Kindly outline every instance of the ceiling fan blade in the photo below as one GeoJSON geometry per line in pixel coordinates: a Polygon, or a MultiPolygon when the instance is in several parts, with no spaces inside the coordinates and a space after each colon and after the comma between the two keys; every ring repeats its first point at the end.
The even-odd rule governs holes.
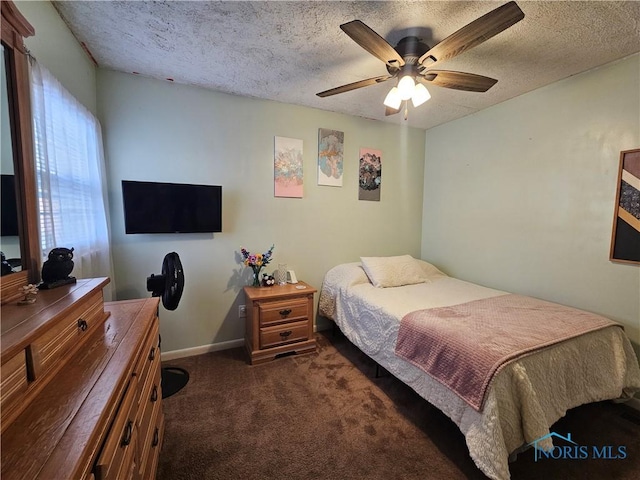
{"type": "Polygon", "coordinates": [[[510,27],[524,18],[524,14],[515,2],[513,1],[501,6],[468,24],[449,36],[429,50],[419,59],[419,63],[423,64],[430,59],[432,63],[452,58],[478,45],[510,27]]]}
{"type": "Polygon", "coordinates": [[[385,75],[383,76],[375,77],[344,85],[321,92],[316,95],[320,97],[325,97],[342,93],[350,91],[356,89],[372,85],[377,83],[381,83],[391,78],[391,75],[385,75]]]}
{"type": "Polygon", "coordinates": [[[388,42],[360,20],[353,20],[353,21],[340,25],[341,29],[357,43],[363,48],[376,57],[390,66],[400,67],[406,64],[400,55],[388,42]]]}
{"type": "Polygon", "coordinates": [[[470,73],[452,71],[436,70],[428,70],[423,78],[418,77],[426,83],[452,89],[476,92],[485,92],[498,82],[492,78],[470,73]]]}
{"type": "Polygon", "coordinates": [[[388,116],[396,114],[400,112],[401,110],[401,108],[396,109],[386,106],[385,107],[385,116],[388,116]]]}

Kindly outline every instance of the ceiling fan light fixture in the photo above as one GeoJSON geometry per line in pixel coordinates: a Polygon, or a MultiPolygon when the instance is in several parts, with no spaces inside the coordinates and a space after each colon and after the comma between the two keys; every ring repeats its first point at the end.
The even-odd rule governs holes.
{"type": "Polygon", "coordinates": [[[416,107],[423,104],[431,98],[431,96],[428,90],[423,84],[419,83],[420,84],[416,84],[411,98],[413,106],[416,107]]]}
{"type": "Polygon", "coordinates": [[[412,98],[415,86],[415,82],[414,78],[410,75],[404,75],[398,83],[398,88],[400,96],[402,100],[408,100],[412,98]]]}
{"type": "Polygon", "coordinates": [[[386,97],[384,101],[384,105],[395,110],[399,109],[402,101],[398,87],[393,87],[389,92],[386,97]]]}

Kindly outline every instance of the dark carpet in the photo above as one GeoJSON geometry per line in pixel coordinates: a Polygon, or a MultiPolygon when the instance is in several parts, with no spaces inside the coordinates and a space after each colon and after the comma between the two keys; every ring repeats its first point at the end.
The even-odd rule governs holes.
{"type": "MultiPolygon", "coordinates": [[[[343,480],[348,479],[386,480],[393,479],[486,479],[470,459],[463,435],[446,416],[388,373],[375,379],[376,365],[340,334],[319,333],[317,353],[283,358],[261,365],[247,365],[244,349],[239,348],[171,361],[166,364],[189,370],[190,381],[183,390],[164,400],[166,427],[157,480],[210,479],[230,480],[307,479],[343,480]]],[[[521,453],[511,467],[512,479],[640,479],[640,414],[626,406],[609,402],[602,402],[572,409],[551,430],[570,434],[579,445],[612,446],[625,446],[625,459],[543,459],[535,462],[532,449],[521,453]]]]}

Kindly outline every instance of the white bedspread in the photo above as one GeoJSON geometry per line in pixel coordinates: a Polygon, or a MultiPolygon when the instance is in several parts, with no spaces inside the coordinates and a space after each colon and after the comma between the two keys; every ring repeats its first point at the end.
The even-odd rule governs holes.
{"type": "MultiPolygon", "coordinates": [[[[431,282],[392,288],[376,288],[369,281],[359,263],[344,264],[333,268],[325,276],[319,300],[319,314],[334,320],[344,334],[361,350],[447,415],[460,429],[465,436],[470,455],[478,467],[490,478],[501,480],[510,478],[508,463],[509,455],[535,440],[549,433],[550,426],[565,414],[567,410],[583,404],[609,399],[628,398],[640,387],[640,369],[629,340],[621,328],[608,328],[564,342],[510,364],[494,379],[482,412],[476,411],[450,390],[422,371],[394,354],[400,319],[409,312],[421,309],[451,305],[501,295],[507,293],[455,279],[437,272],[426,262],[421,262],[430,273],[431,282]]],[[[549,437],[542,446],[549,449],[552,445],[549,437]]]]}

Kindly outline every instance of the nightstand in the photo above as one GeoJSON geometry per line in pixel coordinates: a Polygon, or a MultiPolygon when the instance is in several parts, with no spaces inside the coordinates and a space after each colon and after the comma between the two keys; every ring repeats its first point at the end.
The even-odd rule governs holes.
{"type": "Polygon", "coordinates": [[[313,324],[314,294],[318,291],[303,281],[296,284],[277,285],[270,287],[244,287],[247,303],[245,343],[251,365],[272,360],[281,355],[293,353],[301,354],[315,351],[316,343],[313,331],[313,324]]]}

